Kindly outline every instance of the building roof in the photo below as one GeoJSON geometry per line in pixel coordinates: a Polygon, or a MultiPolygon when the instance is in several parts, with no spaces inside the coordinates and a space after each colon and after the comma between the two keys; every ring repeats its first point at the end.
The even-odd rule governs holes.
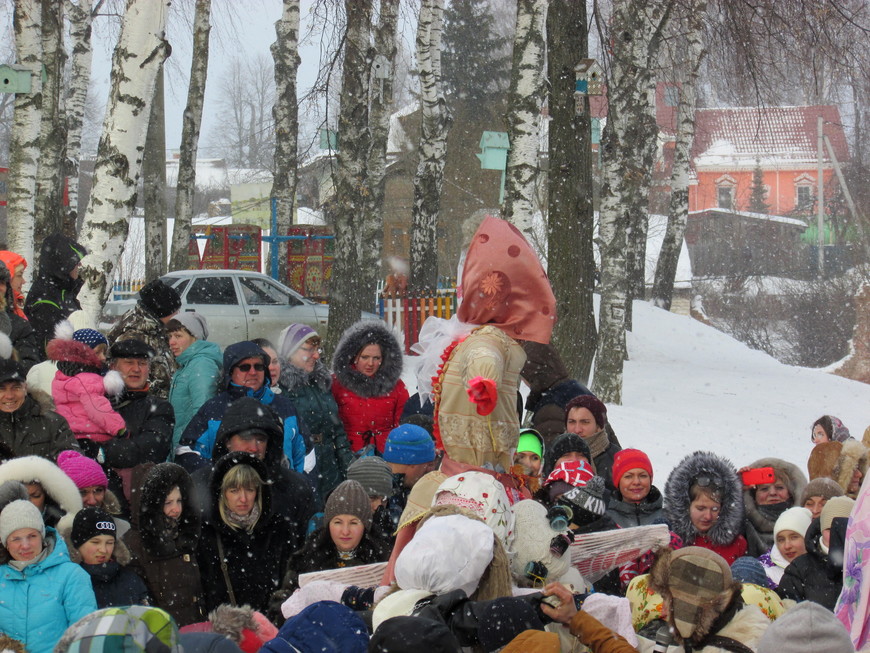
{"type": "MultiPolygon", "coordinates": [[[[691,157],[697,167],[728,166],[754,168],[759,163],[764,167],[774,167],[778,164],[791,165],[802,163],[815,163],[817,158],[817,118],[821,115],[824,121],[824,132],[828,137],[838,159],[842,162],[849,159],[847,143],[838,108],[834,106],[812,106],[758,107],[741,107],[718,109],[697,109],[695,117],[695,135],[691,157]]],[[[830,164],[830,159],[825,148],[823,158],[830,164]]]]}

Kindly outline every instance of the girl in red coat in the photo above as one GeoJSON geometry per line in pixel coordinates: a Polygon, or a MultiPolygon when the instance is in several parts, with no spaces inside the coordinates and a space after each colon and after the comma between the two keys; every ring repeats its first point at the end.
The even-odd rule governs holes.
{"type": "Polygon", "coordinates": [[[336,348],[333,363],[334,380],[332,386],[332,392],[338,406],[339,414],[353,451],[359,453],[367,447],[376,449],[378,454],[382,453],[389,432],[398,425],[409,394],[400,378],[403,364],[402,350],[397,340],[384,322],[376,320],[362,320],[345,331],[336,348]]]}

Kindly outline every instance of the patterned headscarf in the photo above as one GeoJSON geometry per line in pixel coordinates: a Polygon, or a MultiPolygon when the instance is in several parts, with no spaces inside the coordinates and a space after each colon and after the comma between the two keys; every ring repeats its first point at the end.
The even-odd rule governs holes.
{"type": "Polygon", "coordinates": [[[528,340],[548,345],[556,319],[555,299],[547,275],[534,251],[516,227],[501,219],[490,216],[483,220],[469,247],[462,274],[463,300],[458,311],[458,317],[461,322],[479,325],[492,324],[516,340],[528,340]]]}

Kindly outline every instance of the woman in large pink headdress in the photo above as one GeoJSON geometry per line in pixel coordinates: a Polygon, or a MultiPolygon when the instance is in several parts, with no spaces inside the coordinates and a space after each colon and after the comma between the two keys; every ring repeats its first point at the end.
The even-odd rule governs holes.
{"type": "Polygon", "coordinates": [[[499,218],[488,216],[482,221],[469,246],[462,272],[463,300],[458,311],[458,320],[466,326],[456,331],[459,335],[437,350],[443,362],[432,380],[437,436],[451,460],[480,467],[487,466],[503,472],[510,469],[519,431],[517,400],[519,375],[526,357],[518,341],[528,340],[544,344],[549,343],[556,316],[555,299],[546,274],[536,254],[515,226],[499,218]]]}

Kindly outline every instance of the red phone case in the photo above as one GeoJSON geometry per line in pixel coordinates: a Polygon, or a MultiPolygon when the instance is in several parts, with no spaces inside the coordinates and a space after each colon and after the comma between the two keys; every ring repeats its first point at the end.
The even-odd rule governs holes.
{"type": "Polygon", "coordinates": [[[774,483],[775,478],[775,474],[772,467],[764,467],[760,468],[750,469],[742,473],[742,481],[745,486],[774,483]]]}

